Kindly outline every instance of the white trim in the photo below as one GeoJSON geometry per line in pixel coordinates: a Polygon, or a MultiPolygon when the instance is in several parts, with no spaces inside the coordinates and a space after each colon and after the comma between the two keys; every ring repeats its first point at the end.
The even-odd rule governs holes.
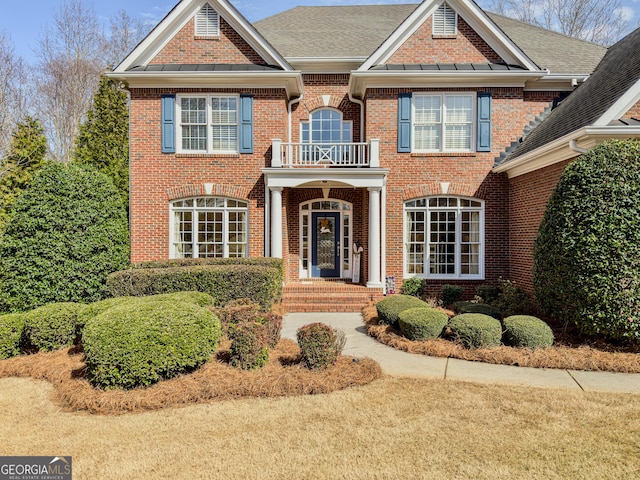
{"type": "Polygon", "coordinates": [[[268,63],[279,66],[285,71],[293,71],[292,67],[288,63],[246,19],[243,15],[238,12],[227,0],[183,0],[175,6],[147,37],[119,64],[114,71],[121,74],[135,66],[148,64],[175,36],[200,10],[205,3],[209,3],[228,24],[268,63]]]}
{"type": "Polygon", "coordinates": [[[220,15],[211,5],[208,1],[207,1],[196,14],[194,18],[194,33],[196,37],[217,38],[220,36],[220,15]],[[205,29],[203,31],[198,29],[205,29]]]}
{"type": "Polygon", "coordinates": [[[615,120],[622,118],[624,114],[640,100],[640,79],[639,79],[594,123],[593,126],[605,126],[615,120]]]}
{"type": "Polygon", "coordinates": [[[432,14],[432,32],[433,36],[456,36],[458,33],[458,14],[456,10],[452,8],[446,0],[444,0],[432,14]],[[448,14],[451,12],[453,12],[453,32],[447,32],[447,27],[452,26],[447,24],[447,20],[449,20],[448,14]],[[436,23],[436,19],[441,20],[442,24],[441,25],[436,23]],[[442,8],[442,18],[437,18],[440,14],[442,8]],[[444,29],[441,31],[436,31],[436,28],[440,28],[444,29]]]}
{"type": "MultiPolygon", "coordinates": [[[[519,65],[531,71],[540,71],[535,63],[507,36],[489,18],[472,0],[447,0],[450,6],[457,12],[458,16],[463,18],[506,63],[519,65]]],[[[386,63],[391,56],[406,42],[425,21],[431,17],[440,4],[442,0],[425,0],[414,11],[363,64],[358,71],[369,71],[373,66],[386,63]]]]}
{"type": "Polygon", "coordinates": [[[380,188],[384,187],[389,170],[381,168],[341,168],[337,169],[315,168],[296,169],[290,168],[277,168],[262,168],[266,184],[269,188],[280,187],[303,188],[321,188],[325,187],[338,188],[352,187],[359,188],[380,188]]]}

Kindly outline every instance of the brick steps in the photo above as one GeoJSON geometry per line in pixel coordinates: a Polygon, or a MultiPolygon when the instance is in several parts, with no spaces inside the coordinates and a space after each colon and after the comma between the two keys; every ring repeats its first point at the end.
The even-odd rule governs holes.
{"type": "Polygon", "coordinates": [[[283,290],[283,304],[286,311],[291,313],[298,312],[358,312],[372,301],[377,301],[383,297],[383,289],[372,289],[357,285],[345,283],[315,281],[307,283],[292,283],[285,286],[283,290]]]}

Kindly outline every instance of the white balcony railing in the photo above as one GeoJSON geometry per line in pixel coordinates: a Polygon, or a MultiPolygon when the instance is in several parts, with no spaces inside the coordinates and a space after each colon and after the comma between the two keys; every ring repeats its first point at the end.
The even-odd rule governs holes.
{"type": "Polygon", "coordinates": [[[341,143],[325,144],[303,143],[283,143],[276,138],[272,143],[272,167],[300,168],[309,167],[319,168],[340,167],[379,167],[379,140],[372,140],[368,143],[341,143]]]}

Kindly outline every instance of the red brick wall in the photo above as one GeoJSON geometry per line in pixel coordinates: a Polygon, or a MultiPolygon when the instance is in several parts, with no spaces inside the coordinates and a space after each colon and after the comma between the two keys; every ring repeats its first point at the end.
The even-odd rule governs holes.
{"type": "Polygon", "coordinates": [[[510,248],[510,259],[509,278],[519,286],[531,292],[533,291],[532,275],[533,263],[533,245],[549,199],[560,178],[562,173],[570,160],[563,162],[526,174],[511,178],[509,184],[510,248]]]}
{"type": "Polygon", "coordinates": [[[208,63],[223,64],[264,64],[265,62],[229,25],[224,19],[220,16],[220,38],[195,38],[194,19],[190,20],[175,36],[149,64],[204,64],[208,63]]]}
{"type": "MultiPolygon", "coordinates": [[[[213,183],[217,191],[226,196],[236,196],[249,201],[249,250],[251,256],[264,256],[264,183],[261,170],[271,162],[271,138],[284,137],[287,128],[286,99],[284,90],[244,90],[237,92],[254,94],[254,154],[221,155],[161,154],[161,94],[192,92],[207,93],[201,89],[180,90],[142,89],[131,89],[131,113],[130,170],[131,192],[130,205],[132,256],[134,262],[156,259],[166,259],[169,255],[169,202],[177,198],[204,194],[203,183],[213,183]]],[[[217,94],[234,92],[216,90],[217,94]]]]}
{"type": "Polygon", "coordinates": [[[432,21],[431,16],[391,57],[386,64],[423,64],[446,63],[504,63],[500,56],[492,50],[489,46],[462,18],[458,16],[458,35],[453,37],[434,38],[432,32],[432,21]]]}
{"type": "Polygon", "coordinates": [[[640,101],[638,101],[635,105],[631,107],[627,113],[623,116],[623,118],[640,120],[640,101]]]}

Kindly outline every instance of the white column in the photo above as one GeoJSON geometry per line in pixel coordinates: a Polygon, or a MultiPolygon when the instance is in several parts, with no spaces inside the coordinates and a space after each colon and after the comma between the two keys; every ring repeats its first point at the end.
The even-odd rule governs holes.
{"type": "Polygon", "coordinates": [[[380,204],[380,198],[381,188],[368,188],[369,196],[369,259],[368,261],[369,267],[367,287],[372,288],[382,288],[381,276],[381,227],[380,204]]]}
{"type": "Polygon", "coordinates": [[[283,187],[271,187],[271,257],[278,258],[283,258],[282,249],[282,195],[283,187]]]}

